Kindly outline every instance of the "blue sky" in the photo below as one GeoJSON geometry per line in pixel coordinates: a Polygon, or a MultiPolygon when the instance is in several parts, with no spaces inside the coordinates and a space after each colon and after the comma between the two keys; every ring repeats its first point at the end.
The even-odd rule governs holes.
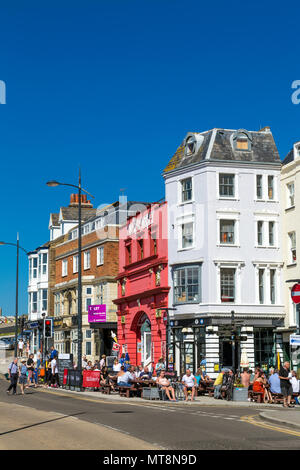
{"type": "MultiPolygon", "coordinates": [[[[96,205],[117,200],[120,188],[126,188],[128,198],[136,200],[157,200],[165,195],[161,172],[187,132],[205,130],[215,127],[256,129],[270,125],[282,159],[295,141],[300,140],[300,105],[291,104],[292,82],[300,78],[299,61],[299,5],[295,2],[281,3],[279,7],[273,2],[214,2],[210,4],[192,0],[140,0],[30,1],[16,0],[1,4],[0,53],[0,79],[6,83],[6,105],[0,105],[1,217],[0,240],[13,242],[20,231],[20,244],[30,251],[48,240],[49,213],[69,203],[68,188],[49,189],[44,183],[51,178],[76,184],[78,165],[82,168],[83,186],[96,196],[96,205]]],[[[15,249],[1,246],[0,251],[0,305],[6,314],[13,314],[15,302],[15,249]]],[[[27,313],[27,258],[21,254],[20,271],[20,313],[27,313]]]]}

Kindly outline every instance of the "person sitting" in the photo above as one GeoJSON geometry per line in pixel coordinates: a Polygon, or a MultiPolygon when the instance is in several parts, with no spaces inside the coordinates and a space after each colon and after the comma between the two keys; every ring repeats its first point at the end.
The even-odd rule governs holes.
{"type": "Polygon", "coordinates": [[[148,367],[145,367],[143,371],[140,373],[139,378],[143,380],[150,380],[152,378],[152,374],[149,370],[148,367]]]}
{"type": "Polygon", "coordinates": [[[273,400],[270,392],[268,391],[267,386],[267,382],[262,371],[260,371],[256,379],[253,383],[253,392],[261,392],[263,395],[263,399],[264,403],[273,403],[273,400]]]}
{"type": "Polygon", "coordinates": [[[104,367],[100,373],[100,385],[104,386],[109,384],[109,379],[108,368],[106,367],[104,367]]]}
{"type": "Polygon", "coordinates": [[[195,378],[197,382],[198,387],[200,385],[200,381],[204,382],[205,380],[201,366],[199,369],[198,367],[196,374],[195,373],[195,378]]]}
{"type": "Polygon", "coordinates": [[[157,375],[160,375],[158,374],[161,370],[165,370],[165,364],[163,358],[164,357],[160,357],[157,364],[156,363],[155,370],[157,375]]]}
{"type": "Polygon", "coordinates": [[[270,392],[276,394],[281,394],[280,380],[279,377],[278,370],[276,369],[273,374],[269,377],[268,381],[270,386],[270,392]]]}
{"type": "Polygon", "coordinates": [[[170,401],[176,401],[174,388],[171,386],[170,382],[165,376],[165,371],[161,369],[159,377],[157,378],[156,383],[161,389],[165,391],[166,395],[170,401]],[[172,394],[172,398],[171,396],[172,394]]]}
{"type": "Polygon", "coordinates": [[[194,376],[188,368],[186,372],[186,373],[182,378],[182,382],[184,386],[184,389],[185,401],[188,401],[188,392],[190,389],[192,393],[191,398],[192,402],[194,399],[194,397],[196,389],[197,382],[194,376]]]}
{"type": "Polygon", "coordinates": [[[133,378],[131,373],[129,371],[125,372],[125,367],[123,366],[121,366],[121,370],[120,371],[117,375],[117,382],[118,386],[123,387],[130,387],[131,385],[131,383],[130,383],[133,378]]]}
{"type": "Polygon", "coordinates": [[[115,372],[119,372],[121,369],[121,363],[117,361],[119,360],[115,359],[113,365],[113,371],[115,372]]]}

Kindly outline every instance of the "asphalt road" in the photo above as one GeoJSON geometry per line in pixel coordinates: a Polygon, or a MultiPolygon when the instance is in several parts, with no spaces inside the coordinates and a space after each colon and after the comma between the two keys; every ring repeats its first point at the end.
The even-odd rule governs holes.
{"type": "Polygon", "coordinates": [[[8,382],[0,379],[0,448],[5,450],[5,446],[14,444],[16,449],[21,448],[26,430],[34,428],[40,438],[35,448],[44,448],[43,433],[45,429],[45,445],[51,443],[51,432],[55,431],[55,449],[73,448],[81,431],[81,448],[104,449],[150,449],[161,448],[169,450],[297,450],[300,446],[300,436],[288,435],[289,431],[271,430],[259,420],[258,411],[244,407],[224,407],[204,406],[196,402],[192,403],[132,402],[113,402],[85,396],[80,393],[75,395],[65,393],[60,390],[43,391],[39,389],[30,389],[26,395],[8,396],[5,392],[8,382]],[[65,443],[66,430],[60,423],[66,423],[71,442],[65,443]],[[3,422],[3,416],[8,417],[13,409],[15,413],[7,423],[3,422]],[[245,421],[250,414],[252,416],[251,423],[245,421]]]}

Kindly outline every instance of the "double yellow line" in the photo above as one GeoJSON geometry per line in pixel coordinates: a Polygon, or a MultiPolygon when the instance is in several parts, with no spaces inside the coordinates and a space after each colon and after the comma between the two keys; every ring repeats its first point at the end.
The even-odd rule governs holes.
{"type": "Polygon", "coordinates": [[[296,431],[290,430],[289,429],[274,425],[266,423],[261,422],[257,420],[258,415],[252,415],[248,416],[243,416],[239,419],[243,422],[245,422],[253,425],[256,426],[275,431],[280,432],[286,434],[292,435],[296,437],[300,437],[300,431],[296,431]]]}

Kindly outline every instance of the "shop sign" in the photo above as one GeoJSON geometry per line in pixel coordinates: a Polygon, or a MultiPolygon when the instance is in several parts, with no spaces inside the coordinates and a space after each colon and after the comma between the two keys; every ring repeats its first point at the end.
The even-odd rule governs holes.
{"type": "Polygon", "coordinates": [[[103,305],[90,305],[88,309],[88,322],[90,323],[101,322],[105,322],[107,321],[106,316],[106,304],[101,304],[103,305]]]}
{"type": "Polygon", "coordinates": [[[128,227],[128,234],[130,235],[135,234],[147,228],[152,224],[153,220],[152,212],[150,212],[141,217],[132,219],[128,227]]]}
{"type": "Polygon", "coordinates": [[[290,335],[290,345],[295,346],[300,346],[300,335],[290,335]]]}

